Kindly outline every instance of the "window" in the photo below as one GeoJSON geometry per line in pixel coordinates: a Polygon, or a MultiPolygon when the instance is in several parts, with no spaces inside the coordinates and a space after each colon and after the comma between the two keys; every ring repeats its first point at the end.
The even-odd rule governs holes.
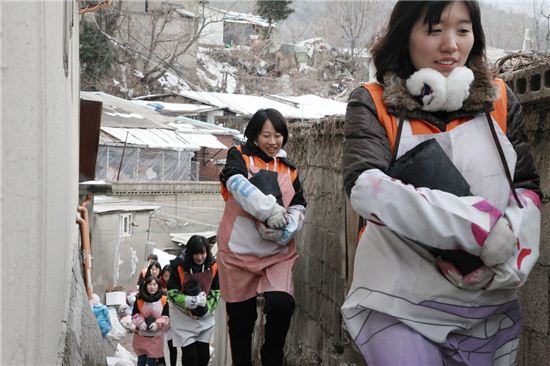
{"type": "Polygon", "coordinates": [[[132,234],[132,227],[133,225],[132,214],[121,214],[120,217],[120,236],[131,236],[132,234]]]}

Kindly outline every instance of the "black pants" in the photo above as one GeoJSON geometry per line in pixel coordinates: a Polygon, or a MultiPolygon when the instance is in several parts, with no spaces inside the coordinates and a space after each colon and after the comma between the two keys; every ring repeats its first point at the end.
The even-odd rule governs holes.
{"type": "MultiPolygon", "coordinates": [[[[285,292],[267,292],[263,294],[265,299],[264,312],[266,314],[265,335],[265,340],[260,352],[263,366],[280,366],[283,362],[284,354],[283,350],[292,315],[295,307],[294,298],[289,294],[285,292]]],[[[257,318],[256,303],[256,297],[244,301],[233,303],[226,303],[231,352],[234,366],[251,366],[252,350],[252,335],[255,322],[257,318]]]]}
{"type": "MultiPolygon", "coordinates": [[[[172,340],[168,340],[167,342],[169,351],[170,362],[170,366],[176,366],[177,360],[177,348],[173,346],[172,340]]],[[[166,362],[164,357],[162,357],[157,360],[157,365],[166,365],[166,362]]]]}
{"type": "Polygon", "coordinates": [[[209,361],[210,357],[209,343],[199,342],[197,341],[187,346],[182,348],[182,366],[207,366],[209,361]]]}

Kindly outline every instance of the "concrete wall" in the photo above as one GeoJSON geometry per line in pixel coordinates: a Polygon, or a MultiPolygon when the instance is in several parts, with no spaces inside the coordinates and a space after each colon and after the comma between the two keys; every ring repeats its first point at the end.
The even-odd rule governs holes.
{"type": "MultiPolygon", "coordinates": [[[[153,68],[161,59],[168,60],[175,54],[179,55],[170,63],[171,67],[176,69],[180,75],[185,75],[185,80],[194,83],[198,82],[196,74],[196,63],[197,43],[195,42],[189,46],[192,36],[197,28],[200,18],[194,18],[184,17],[173,10],[184,8],[198,15],[198,5],[195,0],[177,1],[151,0],[123,1],[121,8],[121,16],[119,20],[119,27],[115,34],[115,38],[131,48],[141,53],[144,57],[134,56],[137,60],[135,67],[145,73],[153,68]],[[152,32],[156,38],[162,42],[151,48],[150,44],[152,32]],[[146,3],[148,11],[144,12],[146,3]],[[147,57],[154,61],[148,61],[147,57]]],[[[169,67],[163,66],[166,71],[175,74],[169,67]]],[[[116,7],[116,2],[113,2],[113,7],[116,7]]]]}
{"type": "MultiPolygon", "coordinates": [[[[290,126],[292,137],[287,146],[291,159],[297,164],[308,203],[305,226],[298,238],[298,251],[300,255],[295,267],[294,278],[297,306],[286,345],[288,354],[287,361],[291,365],[320,363],[324,365],[364,364],[344,328],[339,310],[352,279],[353,265],[357,235],[358,217],[352,212],[343,190],[341,164],[343,136],[341,120],[327,119],[313,124],[295,123],[290,126]]],[[[535,160],[540,174],[546,198],[543,208],[543,216],[541,258],[525,286],[521,289],[520,298],[524,314],[522,341],[518,361],[520,366],[546,365],[550,356],[549,316],[550,312],[549,293],[550,267],[550,205],[548,201],[550,186],[550,98],[540,98],[523,99],[524,114],[535,160]]]]}
{"type": "Polygon", "coordinates": [[[541,239],[541,256],[538,263],[525,286],[521,290],[521,303],[524,314],[520,353],[518,357],[518,366],[545,365],[550,357],[550,340],[549,317],[550,311],[549,294],[550,264],[550,206],[549,202],[550,185],[550,62],[533,68],[521,70],[505,77],[522,103],[525,122],[532,145],[533,152],[541,179],[541,186],[545,194],[541,239]]]}
{"type": "Polygon", "coordinates": [[[161,209],[151,217],[151,230],[149,240],[155,243],[155,247],[160,249],[175,248],[168,233],[185,232],[216,231],[223,212],[224,202],[220,193],[219,182],[151,182],[147,183],[113,183],[113,196],[125,199],[162,205],[161,209]]]}
{"type": "Polygon", "coordinates": [[[95,213],[92,237],[92,272],[94,291],[105,302],[105,291],[115,286],[121,286],[127,291],[136,290],[136,284],[141,270],[146,264],[146,254],[147,230],[150,216],[153,211],[146,211],[95,213]],[[134,224],[131,236],[120,236],[120,213],[132,213],[134,224]]]}
{"type": "Polygon", "coordinates": [[[78,277],[78,229],[75,220],[78,197],[78,140],[79,76],[77,3],[73,1],[36,0],[0,2],[0,78],[1,100],[0,149],[0,241],[2,245],[1,307],[2,321],[2,364],[30,365],[75,364],[105,364],[99,349],[92,349],[92,335],[87,342],[90,347],[78,347],[83,336],[88,336],[92,322],[84,323],[83,318],[90,320],[91,312],[87,299],[83,300],[82,277],[78,277]],[[97,358],[85,356],[86,351],[97,358]]]}
{"type": "Polygon", "coordinates": [[[223,18],[224,14],[219,11],[211,9],[208,6],[203,8],[204,13],[203,17],[207,20],[208,24],[204,29],[204,31],[202,32],[198,41],[200,45],[211,46],[215,46],[224,47],[224,25],[223,18]]]}

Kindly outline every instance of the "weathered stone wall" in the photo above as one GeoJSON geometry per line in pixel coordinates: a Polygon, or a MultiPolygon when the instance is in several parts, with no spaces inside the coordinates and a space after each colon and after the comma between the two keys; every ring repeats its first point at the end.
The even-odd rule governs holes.
{"type": "MultiPolygon", "coordinates": [[[[342,120],[327,119],[313,124],[300,123],[291,125],[290,131],[292,136],[286,149],[297,165],[308,203],[305,226],[298,238],[299,259],[295,267],[294,279],[297,306],[287,343],[287,363],[292,364],[303,364],[320,363],[324,365],[364,364],[342,326],[340,307],[351,282],[356,237],[357,217],[352,215],[345,197],[342,180],[342,145],[343,141],[342,120]]],[[[549,313],[550,243],[550,204],[543,205],[543,223],[541,235],[541,259],[520,294],[524,317],[521,348],[517,363],[522,366],[544,365],[550,357],[549,313]]],[[[550,194],[550,117],[547,112],[550,107],[546,97],[542,97],[536,99],[522,98],[526,124],[532,144],[532,150],[541,178],[543,191],[550,194]]],[[[550,76],[543,77],[546,87],[550,87],[550,76]]]]}
{"type": "Polygon", "coordinates": [[[353,253],[349,253],[346,243],[346,232],[345,227],[346,217],[341,158],[343,137],[342,120],[327,119],[316,123],[298,123],[291,125],[291,135],[287,148],[292,159],[297,165],[308,203],[305,227],[298,236],[298,251],[300,256],[294,270],[294,283],[297,306],[287,343],[288,352],[287,363],[292,364],[309,364],[338,365],[354,363],[361,364],[360,358],[352,349],[349,337],[342,327],[340,308],[352,279],[348,275],[348,266],[353,263],[353,253]]]}
{"type": "Polygon", "coordinates": [[[521,290],[521,303],[524,314],[520,352],[518,359],[518,366],[526,366],[547,364],[550,357],[550,317],[549,289],[550,269],[550,206],[549,202],[550,186],[550,113],[550,64],[544,64],[531,68],[518,71],[506,77],[522,104],[525,122],[531,142],[532,150],[541,179],[541,186],[545,195],[543,210],[541,237],[541,255],[538,263],[525,286],[521,290]]]}

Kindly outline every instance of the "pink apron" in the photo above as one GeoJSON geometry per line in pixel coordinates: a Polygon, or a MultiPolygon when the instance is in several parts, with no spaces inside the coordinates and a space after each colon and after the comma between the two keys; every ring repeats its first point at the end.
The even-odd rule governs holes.
{"type": "Polygon", "coordinates": [[[140,310],[140,314],[143,318],[154,317],[159,324],[160,328],[157,332],[153,332],[138,330],[133,334],[132,346],[136,355],[146,355],[150,358],[156,358],[163,357],[164,353],[164,337],[163,332],[168,324],[168,317],[162,316],[163,306],[161,300],[153,302],[145,302],[140,310]],[[159,318],[163,318],[163,320],[159,322],[159,318]]]}
{"type": "MultiPolygon", "coordinates": [[[[270,291],[282,291],[293,295],[292,268],[298,256],[296,250],[295,240],[293,239],[285,246],[279,245],[272,241],[267,241],[262,239],[256,227],[256,218],[244,211],[231,196],[226,202],[223,216],[218,231],[218,259],[221,296],[228,302],[240,302],[254,297],[259,293],[270,291]]],[[[288,208],[295,193],[291,179],[290,168],[278,173],[278,182],[280,187],[284,207],[288,208]]],[[[249,155],[249,167],[248,178],[262,169],[254,166],[254,159],[249,155]]],[[[276,169],[277,160],[275,160],[275,171],[276,169]]]]}

